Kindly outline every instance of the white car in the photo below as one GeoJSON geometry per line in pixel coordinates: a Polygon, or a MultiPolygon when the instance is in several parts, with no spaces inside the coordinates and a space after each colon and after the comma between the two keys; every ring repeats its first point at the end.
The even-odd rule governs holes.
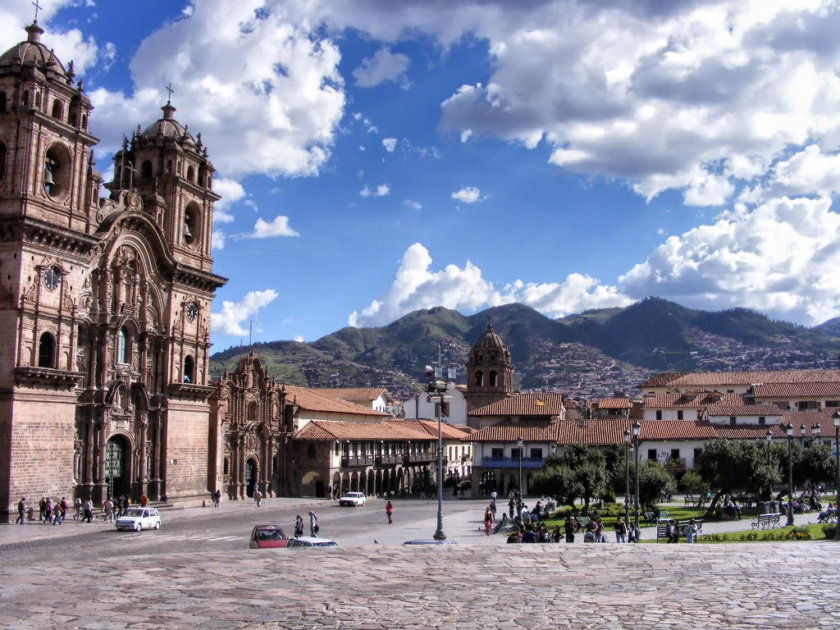
{"type": "Polygon", "coordinates": [[[296,548],[300,547],[304,548],[323,547],[337,547],[338,545],[335,541],[328,539],[316,537],[303,536],[291,539],[288,541],[287,548],[296,548]]]}
{"type": "Polygon", "coordinates": [[[366,497],[363,492],[346,492],[339,500],[339,506],[347,506],[356,507],[365,505],[366,497]]]}
{"type": "Polygon", "coordinates": [[[133,507],[128,509],[124,515],[116,520],[116,529],[122,531],[127,530],[140,531],[143,529],[159,529],[161,525],[160,515],[157,509],[149,507],[133,507]]]}

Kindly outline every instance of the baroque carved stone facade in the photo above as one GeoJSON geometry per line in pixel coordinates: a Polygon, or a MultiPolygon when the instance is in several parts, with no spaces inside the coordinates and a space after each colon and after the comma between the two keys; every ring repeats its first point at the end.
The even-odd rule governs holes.
{"type": "Polygon", "coordinates": [[[282,389],[270,378],[258,358],[251,353],[240,360],[235,371],[231,373],[224,372],[211,399],[212,415],[212,464],[216,477],[216,487],[231,500],[253,497],[255,487],[259,488],[264,497],[289,494],[283,482],[285,477],[287,445],[291,437],[291,427],[287,427],[283,421],[284,411],[284,395],[282,389]]]}
{"type": "Polygon", "coordinates": [[[70,65],[66,68],[40,40],[43,31],[36,22],[26,28],[27,38],[0,56],[0,328],[4,341],[0,349],[0,510],[7,510],[25,495],[29,501],[43,495],[90,498],[97,503],[109,495],[148,496],[152,499],[185,502],[205,498],[213,483],[210,461],[209,308],[215,292],[226,280],[212,273],[210,246],[213,204],[219,198],[212,190],[213,167],[201,142],[174,119],[175,108],[167,102],[162,117],[143,131],[138,130],[116,155],[109,199],[98,197],[103,181],[95,166],[92,149],[98,141],[88,131],[92,107],[70,65]]]}

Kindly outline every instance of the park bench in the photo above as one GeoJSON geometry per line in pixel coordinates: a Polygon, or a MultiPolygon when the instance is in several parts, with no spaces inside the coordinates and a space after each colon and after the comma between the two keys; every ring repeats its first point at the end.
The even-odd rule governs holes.
{"type": "Polygon", "coordinates": [[[767,513],[758,515],[751,523],[752,529],[771,529],[779,526],[780,518],[781,514],[777,513],[767,513]]]}

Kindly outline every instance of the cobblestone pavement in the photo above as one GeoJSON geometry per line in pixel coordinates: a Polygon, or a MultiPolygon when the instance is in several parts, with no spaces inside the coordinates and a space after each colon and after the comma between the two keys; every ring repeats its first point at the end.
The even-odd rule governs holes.
{"type": "MultiPolygon", "coordinates": [[[[0,565],[0,628],[60,627],[102,629],[137,628],[326,628],[349,629],[434,628],[467,630],[489,628],[535,629],[550,628],[840,628],[840,605],[836,585],[840,546],[830,542],[711,545],[499,545],[500,538],[479,536],[472,511],[446,517],[446,531],[460,543],[452,546],[401,546],[398,541],[414,537],[398,530],[376,544],[312,550],[242,550],[156,555],[135,555],[114,560],[63,560],[33,567],[8,553],[0,565]]],[[[0,541],[27,535],[30,526],[0,528],[0,541]]],[[[50,536],[66,536],[69,557],[72,553],[71,528],[50,536]]],[[[434,519],[418,524],[418,531],[433,532],[434,519]]]]}

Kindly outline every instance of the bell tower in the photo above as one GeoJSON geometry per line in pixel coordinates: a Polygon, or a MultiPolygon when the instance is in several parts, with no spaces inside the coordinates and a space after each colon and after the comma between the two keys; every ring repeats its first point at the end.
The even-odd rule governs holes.
{"type": "Polygon", "coordinates": [[[467,412],[513,395],[513,369],[510,352],[498,334],[494,330],[489,322],[486,331],[476,342],[470,351],[466,365],[467,373],[467,390],[464,395],[467,401],[467,412]]]}

